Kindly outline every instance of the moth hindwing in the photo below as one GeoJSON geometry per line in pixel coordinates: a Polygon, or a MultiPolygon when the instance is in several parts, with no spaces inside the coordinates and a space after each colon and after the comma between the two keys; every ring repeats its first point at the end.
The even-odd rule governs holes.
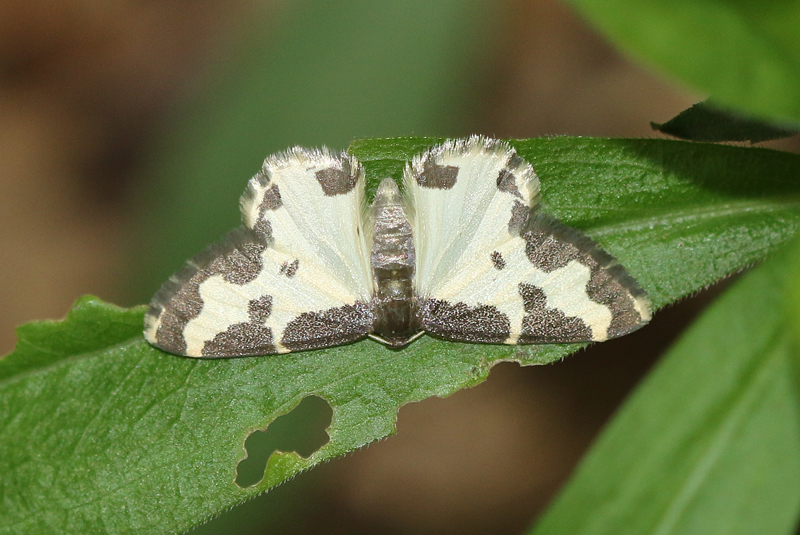
{"type": "Polygon", "coordinates": [[[404,195],[391,178],[383,180],[369,209],[365,204],[363,167],[350,155],[297,147],[269,157],[240,198],[243,226],[193,259],[165,283],[153,299],[145,319],[145,337],[151,344],[173,353],[195,357],[222,357],[269,354],[326,347],[352,342],[368,335],[394,348],[403,347],[424,333],[459,341],[516,344],[600,341],[629,333],[649,321],[651,312],[646,294],[619,263],[584,234],[538,211],[539,181],[532,167],[505,142],[475,136],[438,145],[414,157],[404,170],[404,195]]]}

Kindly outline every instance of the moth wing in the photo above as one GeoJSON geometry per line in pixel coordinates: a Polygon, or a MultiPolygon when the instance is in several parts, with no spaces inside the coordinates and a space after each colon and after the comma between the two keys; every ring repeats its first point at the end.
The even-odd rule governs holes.
{"type": "Polygon", "coordinates": [[[415,289],[419,304],[418,318],[424,331],[452,340],[514,344],[600,341],[631,332],[650,320],[650,307],[645,294],[620,264],[583,234],[535,210],[540,185],[532,167],[504,142],[477,137],[445,143],[414,158],[405,175],[417,255],[415,289]]]}
{"type": "Polygon", "coordinates": [[[337,345],[359,339],[372,331],[371,307],[372,281],[364,225],[364,187],[361,168],[356,160],[343,154],[295,148],[268,158],[259,173],[251,180],[240,201],[243,226],[191,261],[167,282],[155,296],[145,319],[145,337],[153,344],[169,352],[194,357],[223,357],[279,353],[337,345]]]}

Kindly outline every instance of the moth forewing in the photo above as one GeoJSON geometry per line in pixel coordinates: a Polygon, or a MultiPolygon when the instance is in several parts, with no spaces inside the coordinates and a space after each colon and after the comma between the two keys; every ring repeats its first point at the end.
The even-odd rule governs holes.
{"type": "Polygon", "coordinates": [[[443,144],[415,157],[406,170],[404,180],[414,202],[415,212],[413,223],[417,248],[417,277],[415,284],[420,310],[420,325],[427,331],[447,339],[499,343],[548,343],[602,340],[634,330],[649,320],[649,310],[644,293],[622,267],[583,234],[539,213],[536,208],[539,181],[531,166],[504,142],[474,137],[443,144]],[[555,256],[553,265],[540,263],[542,255],[555,256]]]}
{"type": "Polygon", "coordinates": [[[373,320],[370,303],[373,287],[363,214],[363,171],[359,163],[348,155],[297,147],[267,158],[261,171],[250,182],[240,202],[243,223],[234,240],[228,239],[188,264],[183,276],[166,284],[154,299],[147,322],[146,336],[151,343],[173,353],[197,357],[239,356],[278,353],[336,345],[359,339],[371,332],[373,320]],[[245,268],[239,274],[236,265],[245,268]]]}

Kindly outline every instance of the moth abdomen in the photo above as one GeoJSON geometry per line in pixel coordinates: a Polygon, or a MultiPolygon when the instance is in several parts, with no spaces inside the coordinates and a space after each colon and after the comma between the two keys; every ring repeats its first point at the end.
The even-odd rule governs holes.
{"type": "Polygon", "coordinates": [[[417,316],[417,310],[416,301],[411,294],[411,280],[400,280],[384,281],[373,301],[374,322],[373,326],[374,338],[393,348],[402,348],[409,344],[421,332],[417,316]]]}
{"type": "Polygon", "coordinates": [[[415,269],[415,251],[411,228],[406,215],[403,199],[395,182],[389,177],[381,182],[376,194],[372,209],[372,230],[371,265],[375,289],[373,308],[375,319],[374,329],[375,338],[391,347],[402,347],[408,344],[420,330],[416,317],[416,309],[413,293],[413,280],[415,269]]]}

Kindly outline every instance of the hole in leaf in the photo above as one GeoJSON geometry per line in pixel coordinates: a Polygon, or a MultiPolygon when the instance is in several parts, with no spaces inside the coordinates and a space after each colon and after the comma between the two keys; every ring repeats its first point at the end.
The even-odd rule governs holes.
{"type": "Polygon", "coordinates": [[[254,485],[263,479],[269,458],[275,451],[288,452],[294,451],[306,459],[327,443],[329,439],[326,429],[330,424],[332,416],[332,409],[326,401],[316,396],[307,396],[291,412],[279,417],[264,430],[256,430],[244,441],[248,456],[237,464],[236,484],[242,488],[254,485]]]}

